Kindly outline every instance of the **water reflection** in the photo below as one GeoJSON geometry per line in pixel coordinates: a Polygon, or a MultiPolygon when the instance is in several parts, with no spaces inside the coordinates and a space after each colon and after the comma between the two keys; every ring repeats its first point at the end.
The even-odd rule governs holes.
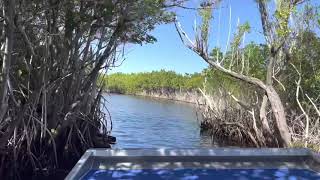
{"type": "Polygon", "coordinates": [[[135,96],[117,95],[111,94],[113,95],[105,95],[109,102],[106,106],[107,106],[111,114],[113,121],[113,128],[112,135],[117,137],[117,143],[113,148],[158,148],[162,147],[173,148],[187,148],[208,147],[212,146],[211,138],[207,136],[200,136],[200,132],[194,106],[186,103],[158,99],[139,97],[135,96]]]}

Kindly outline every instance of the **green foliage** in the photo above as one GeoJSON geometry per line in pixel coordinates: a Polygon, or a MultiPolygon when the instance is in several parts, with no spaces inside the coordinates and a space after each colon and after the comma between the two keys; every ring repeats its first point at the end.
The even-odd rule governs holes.
{"type": "Polygon", "coordinates": [[[210,54],[212,56],[216,59],[218,59],[218,60],[223,57],[223,54],[220,48],[216,48],[212,49],[212,50],[210,54]]]}
{"type": "MultiPolygon", "coordinates": [[[[39,0],[32,0],[28,1],[20,0],[6,0],[0,2],[0,7],[3,11],[2,16],[0,45],[2,46],[0,56],[0,64],[3,64],[0,71],[0,124],[1,138],[0,145],[2,161],[0,175],[1,179],[19,179],[27,174],[31,176],[22,179],[29,179],[36,173],[43,174],[43,168],[48,172],[55,172],[57,167],[67,167],[62,159],[69,159],[68,166],[87,149],[97,147],[108,147],[109,139],[104,137],[110,134],[110,117],[101,105],[102,101],[101,91],[97,88],[96,80],[101,81],[102,76],[98,77],[100,69],[113,67],[117,55],[121,53],[120,45],[130,43],[151,43],[156,41],[151,32],[158,24],[171,22],[174,16],[168,9],[169,4],[172,8],[181,0],[39,0]],[[6,172],[1,169],[8,169],[6,172]],[[11,139],[15,139],[13,144],[11,139]]],[[[140,82],[131,81],[125,84],[129,91],[133,91],[140,82]]]]}
{"type": "Polygon", "coordinates": [[[320,27],[320,7],[317,7],[314,14],[316,21],[318,27],[320,27]]]}
{"type": "Polygon", "coordinates": [[[208,40],[209,36],[210,25],[210,21],[212,18],[212,11],[211,7],[212,3],[211,1],[207,2],[203,2],[201,5],[202,9],[199,10],[199,15],[200,15],[202,19],[202,23],[200,28],[201,30],[201,38],[206,42],[208,40]]]}
{"type": "MultiPolygon", "coordinates": [[[[186,74],[184,75],[178,74],[172,71],[164,71],[166,70],[148,72],[127,74],[121,73],[117,73],[106,76],[103,80],[107,91],[125,94],[135,94],[144,91],[149,91],[162,89],[175,90],[194,90],[203,87],[203,83],[205,78],[207,79],[207,87],[209,91],[216,91],[218,87],[221,87],[229,89],[234,93],[238,94],[245,89],[251,88],[246,84],[239,83],[234,79],[218,71],[209,68],[204,70],[203,73],[186,74]]],[[[250,66],[246,67],[244,74],[247,74],[254,77],[264,79],[266,74],[265,69],[265,61],[267,54],[267,46],[251,43],[241,50],[244,54],[247,62],[250,66]]],[[[231,52],[228,52],[225,58],[225,62],[228,67],[232,63],[233,63],[232,68],[240,72],[242,63],[239,63],[232,62],[231,52]]],[[[222,52],[218,49],[214,49],[211,53],[212,56],[217,56],[223,57],[222,52]]],[[[242,29],[248,29],[248,26],[242,29]]]]}
{"type": "Polygon", "coordinates": [[[173,90],[193,90],[197,88],[202,86],[203,81],[203,77],[200,73],[191,74],[187,74],[183,75],[170,71],[160,70],[162,71],[156,71],[140,73],[133,73],[129,74],[119,73],[112,74],[104,78],[105,85],[107,90],[111,92],[126,94],[133,94],[144,91],[149,91],[162,89],[173,90]]]}
{"type": "Polygon", "coordinates": [[[288,26],[289,18],[292,12],[295,11],[295,6],[292,6],[290,1],[284,0],[278,0],[277,3],[277,8],[275,14],[275,16],[279,24],[279,28],[277,29],[277,33],[279,37],[286,37],[290,32],[290,30],[288,26]]]}
{"type": "Polygon", "coordinates": [[[241,41],[244,37],[245,34],[250,32],[250,30],[251,28],[249,23],[247,22],[243,24],[238,27],[238,31],[237,32],[234,36],[233,42],[231,43],[231,47],[234,49],[238,49],[241,43],[241,41]]]}
{"type": "MultiPolygon", "coordinates": [[[[320,38],[313,32],[304,32],[298,39],[299,47],[294,51],[290,61],[293,65],[297,67],[298,70],[301,74],[301,87],[304,94],[308,94],[308,96],[313,97],[318,97],[320,93],[320,60],[319,62],[320,56],[320,38]]],[[[285,75],[283,78],[283,82],[287,88],[287,92],[285,92],[285,97],[287,97],[289,102],[294,102],[296,86],[296,82],[298,79],[298,75],[292,66],[288,66],[290,67],[285,71],[285,75]]],[[[305,99],[306,103],[309,100],[305,99]]]]}
{"type": "Polygon", "coordinates": [[[264,80],[266,75],[266,59],[268,55],[268,48],[266,45],[250,43],[243,49],[245,58],[248,60],[248,65],[246,74],[251,75],[249,76],[257,78],[263,80],[264,80]]]}
{"type": "MultiPolygon", "coordinates": [[[[311,31],[305,31],[298,37],[297,46],[292,52],[292,54],[286,63],[291,63],[298,69],[301,74],[301,88],[304,94],[306,94],[311,97],[318,97],[320,93],[320,39],[317,34],[311,31]]],[[[228,67],[234,71],[260,79],[265,81],[266,73],[266,64],[269,51],[267,45],[250,43],[246,47],[239,49],[241,56],[233,55],[233,52],[227,52],[224,58],[224,66],[228,67]],[[245,66],[243,69],[243,59],[245,62],[245,66]]],[[[243,96],[247,93],[248,97],[253,96],[248,93],[252,93],[251,87],[230,77],[230,76],[224,74],[217,70],[211,69],[207,69],[203,72],[207,80],[207,88],[208,92],[216,92],[218,88],[223,88],[231,92],[237,96],[243,96]]],[[[298,108],[296,102],[295,95],[297,86],[296,82],[298,79],[298,75],[296,71],[290,64],[278,78],[285,88],[285,92],[279,83],[274,82],[274,85],[279,89],[279,93],[291,109],[298,108]]],[[[221,51],[216,48],[211,52],[211,56],[216,57],[217,53],[221,57],[223,56],[221,51]]],[[[309,100],[301,97],[302,104],[307,105],[309,100]]]]}
{"type": "Polygon", "coordinates": [[[227,52],[225,56],[223,58],[223,53],[218,48],[214,48],[210,54],[211,56],[215,58],[218,56],[222,59],[224,58],[224,66],[237,72],[264,80],[265,79],[266,71],[266,61],[268,54],[268,49],[266,45],[260,44],[256,44],[252,42],[251,42],[243,48],[235,47],[238,49],[234,49],[231,51],[227,52]]]}

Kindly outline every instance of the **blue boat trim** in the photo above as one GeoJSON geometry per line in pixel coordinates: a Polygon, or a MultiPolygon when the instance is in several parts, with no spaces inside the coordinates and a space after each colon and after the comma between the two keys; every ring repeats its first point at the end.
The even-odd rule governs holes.
{"type": "Polygon", "coordinates": [[[190,168],[197,167],[195,168],[226,169],[238,169],[245,168],[250,169],[255,168],[271,169],[278,168],[309,169],[320,173],[320,158],[319,154],[305,148],[263,148],[259,149],[255,148],[214,148],[180,149],[167,149],[89,149],[81,158],[66,178],[66,180],[76,180],[80,179],[91,170],[106,169],[106,170],[137,169],[161,169],[161,167],[172,168],[177,168],[181,167],[190,168]]]}

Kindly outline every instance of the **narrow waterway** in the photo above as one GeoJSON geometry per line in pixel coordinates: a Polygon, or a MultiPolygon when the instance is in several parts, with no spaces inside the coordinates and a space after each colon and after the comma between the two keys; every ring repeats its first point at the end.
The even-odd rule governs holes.
{"type": "Polygon", "coordinates": [[[117,143],[112,148],[158,148],[162,147],[171,148],[187,148],[208,147],[212,146],[211,139],[206,136],[202,136],[201,137],[195,108],[193,105],[185,103],[158,99],[133,96],[110,94],[112,95],[106,95],[108,102],[106,105],[112,117],[113,125],[112,135],[117,137],[117,143]]]}

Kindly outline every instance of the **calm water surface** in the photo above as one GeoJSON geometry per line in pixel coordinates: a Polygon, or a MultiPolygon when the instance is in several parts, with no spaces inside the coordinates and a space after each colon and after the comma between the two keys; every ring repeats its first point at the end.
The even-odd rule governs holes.
{"type": "Polygon", "coordinates": [[[158,148],[162,147],[173,148],[191,148],[212,146],[210,138],[205,136],[200,136],[200,132],[195,109],[191,104],[184,103],[166,100],[133,96],[110,94],[112,95],[106,95],[108,102],[106,105],[111,114],[113,122],[113,128],[112,135],[117,137],[117,144],[112,147],[117,148],[158,148]]]}

